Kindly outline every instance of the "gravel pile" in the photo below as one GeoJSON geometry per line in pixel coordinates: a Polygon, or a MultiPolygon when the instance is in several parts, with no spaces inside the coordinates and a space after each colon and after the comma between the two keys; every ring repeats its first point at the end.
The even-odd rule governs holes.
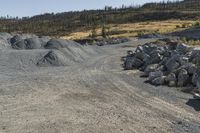
{"type": "Polygon", "coordinates": [[[175,87],[196,86],[199,90],[200,88],[200,49],[190,47],[185,44],[176,42],[169,42],[164,45],[162,44],[149,43],[142,45],[138,46],[134,52],[132,51],[128,51],[128,54],[125,59],[124,64],[124,69],[129,70],[134,69],[138,69],[144,72],[144,76],[147,76],[150,83],[154,85],[167,85],[171,87],[175,87]]]}
{"type": "Polygon", "coordinates": [[[16,34],[14,35],[6,33],[0,33],[0,55],[1,53],[0,60],[0,67],[4,69],[8,68],[13,69],[21,69],[26,70],[27,68],[32,69],[39,66],[40,67],[61,66],[66,66],[71,65],[75,63],[80,63],[84,61],[90,57],[99,52],[94,47],[90,46],[83,46],[76,42],[67,40],[57,39],[53,39],[49,37],[44,36],[40,37],[37,36],[32,34],[16,34]],[[9,65],[12,64],[12,67],[9,65]]]}

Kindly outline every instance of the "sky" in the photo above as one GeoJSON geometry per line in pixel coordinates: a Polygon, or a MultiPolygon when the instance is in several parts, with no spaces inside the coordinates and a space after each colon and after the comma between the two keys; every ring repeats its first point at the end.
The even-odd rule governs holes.
{"type": "Polygon", "coordinates": [[[17,16],[22,17],[27,16],[31,16],[46,13],[50,13],[54,12],[54,13],[70,11],[88,9],[101,9],[105,7],[106,5],[116,7],[118,7],[124,4],[125,5],[139,4],[143,4],[147,2],[158,2],[162,0],[0,0],[0,16],[7,16],[7,15],[15,17],[17,16]]]}

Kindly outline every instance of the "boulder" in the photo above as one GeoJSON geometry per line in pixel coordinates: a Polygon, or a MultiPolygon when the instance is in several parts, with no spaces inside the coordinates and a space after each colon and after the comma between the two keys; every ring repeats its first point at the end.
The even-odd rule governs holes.
{"type": "Polygon", "coordinates": [[[197,85],[197,81],[200,76],[200,69],[198,68],[197,68],[195,73],[193,74],[192,79],[192,83],[195,87],[197,85]]]}
{"type": "Polygon", "coordinates": [[[168,84],[169,87],[176,87],[176,84],[178,84],[174,81],[170,81],[168,84]]]}
{"type": "Polygon", "coordinates": [[[189,58],[185,56],[180,56],[177,61],[178,61],[181,66],[187,64],[189,62],[189,58]]]}
{"type": "Polygon", "coordinates": [[[142,52],[136,52],[134,56],[136,57],[134,58],[137,58],[143,61],[146,57],[147,58],[148,55],[142,52]]]}
{"type": "Polygon", "coordinates": [[[127,57],[124,63],[124,69],[126,70],[130,70],[134,68],[133,63],[134,65],[134,60],[133,62],[134,57],[127,57]]]}
{"type": "Polygon", "coordinates": [[[143,52],[144,52],[148,54],[149,54],[153,51],[154,51],[158,49],[157,45],[156,45],[152,43],[146,43],[148,44],[144,44],[143,47],[143,52]]]}
{"type": "Polygon", "coordinates": [[[149,81],[152,81],[157,78],[160,77],[164,76],[163,72],[159,71],[154,71],[156,72],[151,72],[149,75],[149,81]]]}
{"type": "Polygon", "coordinates": [[[152,64],[150,65],[149,65],[145,68],[144,72],[145,76],[149,76],[149,73],[154,72],[156,71],[159,66],[159,64],[152,64]]]}
{"type": "Polygon", "coordinates": [[[126,70],[130,70],[134,68],[138,68],[142,66],[143,63],[144,62],[139,59],[134,57],[128,57],[125,62],[124,65],[124,66],[126,70]]]}
{"type": "Polygon", "coordinates": [[[136,53],[143,52],[144,50],[143,51],[143,46],[139,45],[136,49],[136,53]]]}
{"type": "Polygon", "coordinates": [[[188,74],[191,75],[192,75],[196,72],[197,68],[195,64],[191,63],[187,63],[183,65],[178,69],[183,69],[187,70],[188,74]]]}
{"type": "Polygon", "coordinates": [[[152,84],[155,85],[164,85],[165,83],[165,78],[167,77],[163,76],[160,76],[162,77],[158,77],[152,80],[151,81],[152,84]]]}
{"type": "Polygon", "coordinates": [[[175,83],[177,81],[176,76],[176,74],[174,73],[170,73],[166,78],[166,82],[174,81],[175,83]]]}
{"type": "Polygon", "coordinates": [[[172,72],[176,70],[176,69],[180,67],[180,64],[174,60],[173,59],[169,59],[166,63],[165,66],[166,67],[168,72],[172,72]]]}
{"type": "Polygon", "coordinates": [[[190,47],[183,43],[179,44],[178,44],[176,48],[176,51],[180,54],[185,54],[189,51],[190,47]]]}
{"type": "Polygon", "coordinates": [[[198,90],[200,90],[200,76],[199,76],[196,82],[196,87],[197,85],[198,90]]]}
{"type": "Polygon", "coordinates": [[[178,75],[178,84],[176,84],[180,87],[182,87],[188,84],[189,82],[189,76],[186,70],[184,69],[180,70],[180,71],[178,75]]]}
{"type": "Polygon", "coordinates": [[[160,63],[160,62],[162,59],[162,57],[158,51],[153,51],[152,53],[151,51],[150,57],[149,61],[148,59],[146,63],[149,64],[153,64],[160,63]]]}

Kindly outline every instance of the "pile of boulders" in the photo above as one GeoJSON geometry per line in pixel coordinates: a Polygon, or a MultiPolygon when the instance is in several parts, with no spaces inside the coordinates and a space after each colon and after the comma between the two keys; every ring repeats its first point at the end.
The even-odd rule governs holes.
{"type": "Polygon", "coordinates": [[[104,39],[98,40],[96,41],[96,45],[101,46],[108,45],[112,45],[117,44],[124,43],[129,41],[129,39],[125,38],[107,38],[109,39],[104,39]]]}
{"type": "Polygon", "coordinates": [[[154,85],[167,85],[171,87],[197,86],[200,90],[200,49],[196,48],[193,48],[185,44],[177,42],[171,42],[173,41],[169,42],[165,43],[167,44],[148,43],[138,46],[134,52],[132,51],[128,51],[128,54],[125,59],[124,63],[124,67],[126,70],[137,69],[138,69],[144,72],[144,76],[147,76],[150,83],[154,85]]]}

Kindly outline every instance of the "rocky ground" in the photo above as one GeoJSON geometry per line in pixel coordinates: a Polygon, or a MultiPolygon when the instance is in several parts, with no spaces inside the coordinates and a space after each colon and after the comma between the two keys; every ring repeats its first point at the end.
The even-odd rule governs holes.
{"type": "Polygon", "coordinates": [[[138,69],[144,72],[143,76],[149,77],[148,78],[150,83],[154,85],[167,85],[170,87],[188,87],[187,91],[193,93],[195,93],[195,96],[199,96],[200,86],[200,67],[199,69],[200,61],[200,49],[198,48],[192,47],[185,44],[177,41],[173,41],[169,39],[160,39],[160,41],[153,42],[147,43],[143,45],[139,45],[135,50],[136,51],[129,51],[128,54],[125,59],[124,64],[124,68],[128,70],[134,69],[138,69]],[[161,44],[161,40],[163,40],[162,42],[161,44]]]}
{"type": "MultiPolygon", "coordinates": [[[[137,132],[142,133],[150,132],[155,133],[175,132],[197,133],[200,131],[200,105],[198,100],[193,99],[192,95],[178,91],[178,88],[163,86],[153,86],[144,82],[148,79],[139,77],[142,73],[136,70],[125,71],[123,70],[121,57],[126,55],[128,50],[133,50],[137,45],[152,41],[148,39],[132,40],[124,44],[114,45],[109,45],[101,47],[93,46],[81,46],[73,42],[68,43],[56,40],[47,41],[42,45],[38,45],[30,48],[29,41],[20,39],[23,43],[18,46],[16,42],[6,44],[6,48],[1,48],[0,65],[0,132],[31,133],[91,133],[95,132],[104,133],[116,133],[120,132],[129,133],[137,132]]],[[[8,38],[2,40],[7,40],[8,38]]]]}

